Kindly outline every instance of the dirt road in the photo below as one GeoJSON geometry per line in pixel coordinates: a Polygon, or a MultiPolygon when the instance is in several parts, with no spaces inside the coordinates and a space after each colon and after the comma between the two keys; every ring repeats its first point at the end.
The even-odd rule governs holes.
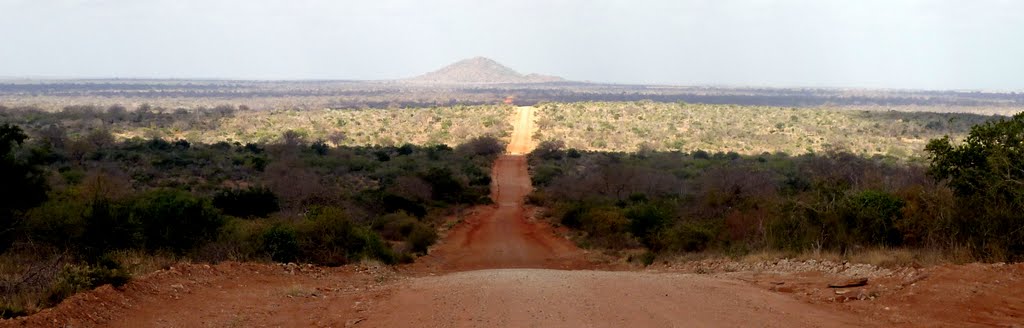
{"type": "Polygon", "coordinates": [[[462,222],[450,231],[443,242],[433,248],[428,256],[419,259],[413,271],[434,272],[447,272],[494,268],[534,268],[577,269],[590,267],[582,251],[569,241],[556,235],[547,224],[529,220],[521,199],[530,191],[530,179],[527,172],[525,156],[505,155],[496,160],[492,170],[492,199],[496,202],[494,206],[478,207],[462,222]]]}
{"type": "Polygon", "coordinates": [[[757,289],[743,283],[685,274],[662,274],[631,272],[573,271],[535,269],[501,269],[453,273],[437,277],[420,278],[404,282],[397,293],[367,315],[366,327],[690,327],[818,327],[859,326],[864,323],[858,318],[830,312],[765,290],[757,289]]]}
{"type": "Polygon", "coordinates": [[[577,269],[590,267],[582,251],[568,240],[558,237],[548,225],[529,219],[522,200],[532,189],[525,156],[521,155],[532,151],[533,107],[519,107],[516,112],[514,130],[505,155],[499,156],[492,168],[492,198],[496,205],[479,207],[460,224],[452,229],[441,244],[432,249],[429,256],[419,259],[419,266],[426,267],[428,271],[446,272],[493,268],[534,268],[577,269]]]}
{"type": "Polygon", "coordinates": [[[535,129],[534,122],[534,116],[535,108],[531,106],[522,106],[516,108],[516,115],[513,123],[514,127],[511,139],[506,151],[507,155],[525,155],[532,151],[534,147],[534,141],[531,139],[535,129]]]}
{"type": "MultiPolygon", "coordinates": [[[[119,291],[108,286],[74,296],[57,307],[23,319],[0,322],[0,326],[223,327],[741,327],[801,327],[957,325],[949,323],[968,316],[949,316],[941,321],[924,321],[920,319],[981,302],[973,295],[989,295],[1022,287],[1024,266],[998,268],[980,267],[993,273],[986,277],[997,284],[979,284],[968,290],[957,287],[957,280],[938,270],[930,280],[915,280],[921,287],[899,281],[885,283],[900,286],[899,293],[880,302],[856,306],[815,301],[799,295],[833,293],[817,281],[786,274],[763,277],[756,274],[725,276],[643,271],[597,271],[603,267],[588,260],[588,254],[557,234],[555,228],[532,218],[522,199],[531,189],[525,155],[532,149],[533,107],[519,107],[516,114],[514,132],[506,154],[497,159],[492,172],[494,205],[477,207],[417,263],[397,268],[361,264],[336,268],[246,263],[226,263],[215,265],[184,265],[136,279],[119,291]],[[944,291],[960,292],[961,298],[944,299],[942,303],[923,302],[944,291]],[[919,308],[909,303],[940,304],[942,308],[919,308]],[[780,289],[778,280],[790,282],[780,289]],[[928,288],[928,294],[920,294],[920,288],[928,288]]],[[[974,309],[972,323],[1010,321],[1023,311],[1019,305],[1005,305],[1020,298],[1003,298],[974,309]],[[988,320],[995,314],[1001,321],[988,320]]]]}
{"type": "Polygon", "coordinates": [[[515,127],[506,155],[500,157],[494,165],[492,195],[497,207],[483,209],[456,228],[421,263],[432,270],[449,273],[439,276],[418,277],[396,284],[396,293],[365,313],[359,326],[374,327],[576,327],[763,326],[796,327],[862,325],[862,321],[852,315],[831,313],[802,302],[742,283],[684,274],[663,274],[627,272],[554,270],[589,268],[584,252],[567,240],[556,236],[548,225],[528,218],[523,202],[525,196],[532,190],[525,155],[533,150],[533,107],[519,107],[516,112],[515,127]],[[494,268],[546,268],[542,269],[498,269],[494,268]]]}

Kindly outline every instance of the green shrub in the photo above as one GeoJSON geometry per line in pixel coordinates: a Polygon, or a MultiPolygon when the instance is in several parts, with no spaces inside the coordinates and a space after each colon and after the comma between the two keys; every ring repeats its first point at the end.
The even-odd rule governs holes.
{"type": "Polygon", "coordinates": [[[567,208],[563,209],[561,217],[559,223],[569,228],[578,229],[582,227],[583,221],[582,217],[584,214],[585,209],[582,205],[578,204],[567,205],[567,208]]]}
{"type": "Polygon", "coordinates": [[[140,223],[131,218],[125,201],[113,201],[105,199],[95,199],[89,203],[76,193],[61,194],[29,212],[25,224],[25,237],[57,247],[66,248],[88,260],[96,258],[110,251],[137,247],[143,242],[140,223]]]}
{"type": "Polygon", "coordinates": [[[330,147],[324,140],[320,139],[318,139],[318,140],[311,144],[310,147],[314,152],[316,154],[321,156],[325,155],[330,151],[330,147]]]}
{"type": "Polygon", "coordinates": [[[131,210],[131,219],[140,223],[145,241],[146,248],[153,250],[169,250],[180,254],[216,237],[219,229],[225,222],[223,218],[213,206],[206,200],[198,198],[184,191],[167,189],[149,192],[136,199],[131,210]]]}
{"type": "Polygon", "coordinates": [[[548,185],[554,178],[563,174],[562,168],[558,166],[554,165],[540,165],[532,168],[531,177],[532,182],[533,186],[538,187],[542,187],[548,185]]]}
{"type": "Polygon", "coordinates": [[[657,243],[652,240],[651,235],[655,233],[665,225],[671,222],[675,217],[674,209],[664,204],[657,204],[649,202],[644,202],[627,208],[625,215],[629,220],[629,228],[631,233],[638,238],[648,247],[656,247],[657,243]]]}
{"type": "Polygon", "coordinates": [[[354,224],[343,210],[331,207],[323,207],[311,211],[307,220],[301,222],[297,230],[299,237],[299,245],[306,260],[323,265],[340,265],[364,258],[374,258],[386,263],[393,263],[397,260],[395,254],[379,235],[366,227],[354,224]]]}
{"type": "Polygon", "coordinates": [[[498,139],[492,136],[481,136],[469,140],[461,144],[455,148],[455,153],[465,154],[471,156],[480,156],[489,158],[493,158],[497,155],[502,154],[505,150],[505,143],[498,139]]]}
{"type": "Polygon", "coordinates": [[[430,169],[420,177],[426,182],[431,185],[433,194],[432,199],[452,204],[461,203],[464,199],[464,193],[465,189],[461,183],[455,178],[452,170],[447,167],[436,167],[430,169]]]}
{"type": "Polygon", "coordinates": [[[414,217],[410,216],[404,212],[400,211],[382,216],[376,219],[372,224],[372,228],[380,233],[382,237],[388,240],[405,240],[413,230],[420,222],[414,217]]]}
{"type": "Polygon", "coordinates": [[[132,217],[123,204],[105,200],[96,200],[84,215],[84,230],[82,235],[80,252],[90,258],[107,253],[114,250],[133,248],[145,242],[142,235],[143,226],[139,221],[139,216],[132,217]]]}
{"type": "Polygon", "coordinates": [[[901,211],[904,205],[903,201],[894,195],[885,192],[872,190],[866,190],[848,198],[843,229],[849,234],[854,236],[855,240],[850,242],[863,245],[900,246],[902,242],[902,235],[895,225],[901,218],[901,211]]]}
{"type": "Polygon", "coordinates": [[[307,219],[301,222],[298,227],[300,247],[304,255],[305,260],[326,265],[341,265],[359,259],[367,247],[367,231],[358,227],[351,222],[344,211],[336,208],[329,207],[315,209],[309,213],[307,219]]]}
{"type": "Polygon", "coordinates": [[[421,254],[426,254],[429,246],[433,245],[437,241],[438,236],[435,230],[427,224],[417,223],[409,234],[406,241],[410,246],[413,252],[421,254]]]}
{"type": "Polygon", "coordinates": [[[427,208],[420,202],[414,201],[398,195],[390,194],[386,194],[381,198],[382,207],[385,212],[399,212],[408,213],[420,218],[426,216],[427,212],[427,208]]]}
{"type": "Polygon", "coordinates": [[[653,252],[651,251],[647,251],[640,255],[640,259],[641,263],[645,266],[649,266],[654,263],[655,260],[657,255],[653,252]]]}
{"type": "Polygon", "coordinates": [[[260,242],[262,251],[269,255],[273,261],[280,262],[293,262],[297,260],[300,253],[298,239],[298,235],[293,227],[282,224],[275,224],[265,231],[260,238],[260,242]]]}
{"type": "Polygon", "coordinates": [[[547,206],[548,199],[546,195],[543,191],[535,191],[530,193],[526,197],[526,201],[525,199],[526,204],[532,205],[543,206],[547,206]]]}
{"type": "Polygon", "coordinates": [[[565,154],[564,147],[565,149],[565,142],[558,140],[546,140],[541,142],[537,145],[536,149],[531,152],[530,157],[533,158],[537,158],[543,160],[561,160],[565,154]]]}
{"type": "Polygon", "coordinates": [[[666,230],[659,237],[660,243],[664,244],[666,249],[671,251],[692,252],[702,251],[708,248],[714,240],[717,234],[715,229],[704,225],[693,223],[681,223],[671,228],[666,230]]]}
{"type": "Polygon", "coordinates": [[[51,245],[67,247],[71,247],[80,244],[86,229],[86,216],[90,208],[85,202],[74,198],[75,195],[58,195],[26,213],[25,233],[34,240],[51,245]]]}
{"type": "Polygon", "coordinates": [[[824,237],[823,221],[818,214],[794,203],[790,202],[784,205],[778,216],[767,222],[766,227],[766,237],[767,247],[771,249],[799,252],[805,250],[823,247],[824,237]]]}
{"type": "Polygon", "coordinates": [[[614,248],[619,248],[628,247],[628,236],[627,236],[629,221],[618,208],[612,207],[598,207],[587,210],[580,218],[580,228],[588,233],[588,237],[594,242],[596,246],[614,248]]]}
{"type": "Polygon", "coordinates": [[[951,189],[941,185],[923,185],[921,186],[912,186],[899,191],[897,196],[905,202],[900,214],[901,220],[895,224],[901,233],[904,245],[914,247],[940,247],[949,240],[945,237],[953,235],[956,228],[954,224],[956,215],[956,200],[951,189]]]}
{"type": "Polygon", "coordinates": [[[49,306],[55,305],[59,303],[64,299],[78,292],[91,289],[108,284],[119,287],[127,283],[130,279],[130,275],[119,267],[105,263],[107,265],[90,265],[86,264],[78,265],[66,265],[62,270],[53,286],[51,286],[47,300],[49,306]]]}
{"type": "Polygon", "coordinates": [[[17,305],[11,304],[0,304],[0,319],[7,319],[14,318],[22,316],[25,316],[29,314],[23,307],[17,305]]]}

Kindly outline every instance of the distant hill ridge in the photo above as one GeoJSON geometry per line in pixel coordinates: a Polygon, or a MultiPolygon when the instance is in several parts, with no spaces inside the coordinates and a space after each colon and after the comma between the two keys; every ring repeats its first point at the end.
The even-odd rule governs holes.
{"type": "Polygon", "coordinates": [[[536,74],[522,74],[491,59],[483,57],[475,57],[457,62],[432,72],[405,80],[405,81],[423,83],[462,84],[502,84],[535,83],[566,81],[563,78],[536,74]]]}

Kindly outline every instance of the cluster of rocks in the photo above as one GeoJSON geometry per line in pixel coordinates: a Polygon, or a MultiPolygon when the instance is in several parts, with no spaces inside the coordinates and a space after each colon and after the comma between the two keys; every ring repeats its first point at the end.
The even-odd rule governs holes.
{"type": "Polygon", "coordinates": [[[292,262],[287,263],[278,263],[277,265],[283,269],[287,273],[293,275],[303,273],[321,274],[323,270],[319,267],[312,264],[299,264],[292,262]]]}
{"type": "Polygon", "coordinates": [[[884,277],[891,276],[897,272],[893,270],[868,264],[861,264],[811,259],[807,260],[785,259],[758,261],[744,261],[725,258],[716,258],[680,263],[672,263],[666,264],[673,269],[703,274],[716,273],[742,272],[786,273],[815,271],[829,274],[853,277],[884,277]]]}
{"type": "Polygon", "coordinates": [[[835,290],[835,295],[825,299],[830,302],[845,303],[845,302],[856,301],[873,300],[880,296],[878,291],[871,291],[864,288],[854,290],[835,290]]]}

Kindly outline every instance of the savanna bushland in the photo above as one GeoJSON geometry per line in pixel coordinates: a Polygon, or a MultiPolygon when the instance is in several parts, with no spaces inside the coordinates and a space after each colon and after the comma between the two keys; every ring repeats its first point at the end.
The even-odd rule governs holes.
{"type": "Polygon", "coordinates": [[[673,103],[641,102],[605,102],[551,103],[539,105],[536,140],[561,140],[567,147],[576,149],[626,152],[647,151],[686,151],[732,152],[750,155],[781,152],[793,155],[830,151],[844,151],[864,157],[880,155],[900,159],[925,159],[924,145],[930,140],[947,135],[957,138],[964,136],[971,126],[991,120],[993,116],[962,113],[945,113],[835,107],[813,107],[807,108],[673,103]]]}
{"type": "Polygon", "coordinates": [[[510,94],[520,103],[538,104],[536,140],[547,140],[529,157],[535,191],[529,198],[555,223],[571,228],[579,245],[603,249],[645,249],[644,262],[666,254],[832,251],[845,253],[874,248],[937,250],[956,260],[1013,260],[1021,257],[1018,182],[1015,142],[1021,119],[991,115],[1015,112],[1020,96],[946,92],[894,94],[828,90],[738,90],[620,87],[570,83],[521,87],[435,87],[339,83],[324,84],[233,82],[128,82],[0,85],[0,152],[3,156],[0,207],[0,285],[3,317],[27,314],[55,304],[78,291],[105,284],[122,285],[132,277],[179,261],[214,262],[227,260],[293,262],[339,265],[367,259],[396,264],[413,260],[435,242],[445,219],[472,205],[489,203],[490,166],[510,135],[512,106],[492,104],[510,94]]]}
{"type": "Polygon", "coordinates": [[[117,105],[102,107],[91,105],[68,106],[58,111],[48,111],[33,106],[0,111],[0,120],[21,126],[30,133],[43,135],[57,128],[72,137],[83,136],[96,131],[105,131],[120,139],[142,138],[151,139],[156,138],[206,143],[228,142],[253,143],[273,142],[287,131],[310,140],[321,140],[334,146],[358,146],[367,145],[398,146],[409,143],[420,145],[439,144],[456,145],[467,140],[486,135],[503,138],[508,136],[511,129],[508,106],[491,105],[436,107],[401,109],[328,109],[306,110],[295,109],[253,110],[245,105],[220,105],[213,107],[167,108],[143,104],[133,108],[117,105]]]}
{"type": "MultiPolygon", "coordinates": [[[[971,127],[966,135],[931,139],[917,151],[926,159],[922,162],[910,162],[880,155],[870,156],[833,148],[826,151],[810,151],[797,155],[775,152],[743,154],[737,152],[660,150],[654,146],[631,152],[589,151],[570,147],[563,141],[545,141],[529,156],[535,190],[528,200],[547,208],[549,220],[576,230],[575,239],[584,246],[606,249],[642,248],[649,251],[640,258],[649,264],[658,255],[694,252],[741,254],[762,251],[794,253],[827,251],[848,254],[876,248],[897,248],[940,253],[945,259],[955,261],[1020,261],[1024,255],[1021,180],[1024,174],[1020,164],[1024,113],[1008,118],[974,118],[982,123],[971,127]]],[[[843,117],[840,113],[814,113],[803,113],[811,117],[832,115],[843,117]]],[[[922,114],[925,122],[942,117],[937,114],[922,114]]],[[[633,126],[644,126],[638,118],[624,119],[633,126]]],[[[749,125],[770,126],[773,122],[753,120],[749,125]]],[[[859,134],[850,134],[848,140],[873,137],[859,134]]],[[[911,120],[908,129],[923,129],[911,120]]],[[[811,124],[793,129],[813,129],[818,124],[811,124]]],[[[765,141],[762,137],[741,140],[765,141]]],[[[604,134],[612,139],[622,134],[604,134]]],[[[674,105],[648,104],[655,107],[674,105]]]]}
{"type": "MultiPolygon", "coordinates": [[[[502,140],[489,136],[465,136],[461,144],[335,146],[336,142],[308,138],[306,133],[289,130],[262,142],[227,142],[205,143],[183,139],[116,137],[110,132],[142,112],[129,112],[124,120],[84,117],[68,119],[67,113],[33,131],[7,123],[0,126],[3,182],[0,210],[0,285],[3,316],[18,316],[55,304],[75,292],[104,284],[123,285],[134,274],[149,272],[177,261],[217,262],[226,260],[296,262],[337,265],[368,259],[389,263],[410,262],[436,241],[441,220],[470,205],[489,203],[490,164],[505,148],[502,140]],[[76,130],[76,122],[100,120],[103,128],[76,130]]],[[[149,125],[160,121],[159,116],[148,118],[149,125]]],[[[104,115],[120,113],[110,109],[104,115]]]]}

